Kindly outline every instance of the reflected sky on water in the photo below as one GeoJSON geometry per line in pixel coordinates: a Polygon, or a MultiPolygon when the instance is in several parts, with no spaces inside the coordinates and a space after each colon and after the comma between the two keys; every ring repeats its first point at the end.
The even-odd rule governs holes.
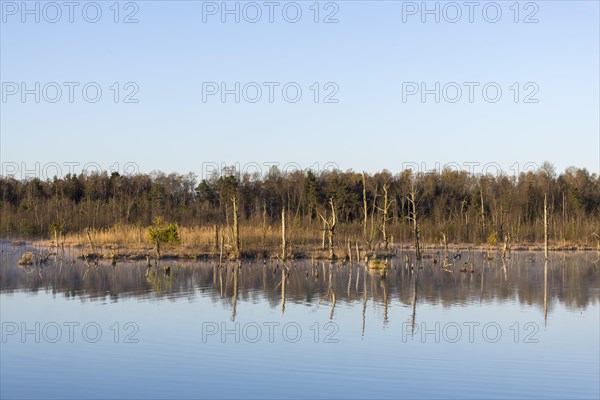
{"type": "Polygon", "coordinates": [[[599,320],[600,279],[597,253],[553,253],[546,264],[541,253],[515,252],[503,263],[498,254],[462,251],[460,260],[443,269],[443,253],[428,252],[433,256],[416,265],[412,253],[407,265],[404,252],[393,259],[385,276],[360,264],[301,261],[279,262],[229,262],[220,269],[215,261],[162,261],[158,267],[147,268],[146,262],[119,262],[112,268],[110,260],[87,264],[69,253],[42,266],[17,266],[23,246],[2,254],[0,270],[0,303],[2,326],[1,397],[101,398],[105,397],[184,398],[306,398],[401,397],[508,398],[538,397],[551,398],[599,398],[599,320]]]}

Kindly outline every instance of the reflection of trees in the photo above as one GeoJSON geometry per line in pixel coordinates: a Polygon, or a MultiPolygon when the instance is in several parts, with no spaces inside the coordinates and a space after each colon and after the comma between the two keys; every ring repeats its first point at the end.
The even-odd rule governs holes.
{"type": "MultiPolygon", "coordinates": [[[[60,265],[49,264],[26,271],[17,267],[18,254],[0,266],[0,288],[2,292],[23,291],[37,292],[41,290],[84,299],[109,299],[113,301],[129,297],[169,298],[180,297],[192,298],[206,297],[229,306],[240,301],[251,302],[266,299],[272,307],[283,307],[282,294],[286,303],[317,303],[322,298],[329,302],[364,303],[367,296],[382,305],[387,319],[387,299],[396,299],[410,307],[413,302],[415,272],[405,268],[401,262],[389,269],[383,282],[380,274],[367,274],[363,267],[353,268],[338,264],[313,267],[309,261],[291,263],[282,289],[282,273],[287,270],[280,265],[256,263],[238,265],[231,262],[218,269],[213,263],[164,261],[151,277],[146,276],[147,267],[144,262],[119,263],[118,267],[112,267],[108,261],[97,265],[65,262],[60,265]],[[171,272],[168,276],[164,270],[169,267],[171,272]]],[[[499,301],[512,301],[544,308],[544,283],[547,282],[548,311],[551,315],[553,304],[559,302],[570,308],[584,307],[599,300],[600,271],[593,259],[581,253],[563,254],[551,254],[545,280],[542,256],[533,262],[530,255],[514,252],[513,258],[503,266],[501,261],[483,261],[480,253],[475,255],[475,273],[459,272],[460,265],[454,265],[454,273],[449,273],[425,260],[424,268],[419,270],[418,289],[418,301],[446,306],[476,301],[484,303],[499,301]]]]}
{"type": "Polygon", "coordinates": [[[147,281],[151,286],[156,293],[160,293],[164,291],[163,290],[171,288],[174,280],[175,280],[175,276],[169,272],[163,270],[158,268],[148,268],[146,272],[146,277],[147,281]]]}
{"type": "Polygon", "coordinates": [[[416,308],[418,296],[418,280],[420,268],[417,268],[415,273],[413,275],[413,280],[414,284],[412,294],[412,303],[411,326],[411,334],[414,335],[414,331],[416,318],[416,308]]]}
{"type": "Polygon", "coordinates": [[[546,322],[547,318],[547,282],[548,268],[548,264],[547,259],[544,264],[544,319],[546,322]]]}

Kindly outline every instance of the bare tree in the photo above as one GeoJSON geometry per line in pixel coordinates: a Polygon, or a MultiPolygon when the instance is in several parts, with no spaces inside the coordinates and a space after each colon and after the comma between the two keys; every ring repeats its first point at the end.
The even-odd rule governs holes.
{"type": "Polygon", "coordinates": [[[413,231],[415,243],[416,255],[416,260],[421,260],[420,235],[420,226],[419,226],[417,209],[418,201],[416,198],[416,194],[413,181],[411,184],[411,191],[407,199],[411,207],[411,210],[408,216],[409,221],[411,221],[413,225],[413,231]]]}
{"type": "Polygon", "coordinates": [[[389,188],[389,184],[384,184],[383,187],[384,196],[383,201],[383,207],[377,207],[382,213],[381,230],[384,243],[384,247],[386,251],[388,250],[390,237],[389,237],[387,229],[387,224],[390,219],[389,214],[389,209],[391,205],[395,202],[395,200],[391,201],[389,199],[388,192],[389,188]]]}
{"type": "Polygon", "coordinates": [[[334,241],[335,229],[337,222],[337,214],[333,196],[329,198],[329,203],[331,211],[328,218],[325,211],[325,215],[317,210],[318,215],[322,220],[327,233],[328,240],[329,256],[331,260],[334,260],[336,257],[334,249],[334,241]]]}
{"type": "Polygon", "coordinates": [[[548,258],[548,215],[547,198],[547,194],[544,194],[544,222],[543,220],[544,226],[544,254],[546,261],[548,258]]]}
{"type": "Polygon", "coordinates": [[[286,259],[287,249],[286,225],[286,216],[285,207],[283,207],[282,210],[281,221],[282,219],[282,240],[281,259],[284,260],[286,259]]]}
{"type": "Polygon", "coordinates": [[[504,243],[502,253],[502,259],[505,259],[508,249],[510,238],[508,234],[507,233],[504,237],[504,243]]]}
{"type": "Polygon", "coordinates": [[[219,252],[219,228],[217,224],[215,224],[214,227],[214,241],[215,239],[214,248],[214,255],[216,256],[219,252]]]}
{"type": "Polygon", "coordinates": [[[362,180],[363,208],[363,236],[364,240],[368,240],[367,235],[367,227],[368,211],[367,200],[366,181],[366,177],[364,171],[362,174],[362,180]]]}
{"type": "Polygon", "coordinates": [[[234,249],[234,254],[235,258],[239,258],[241,253],[240,248],[239,225],[239,220],[238,201],[237,196],[233,195],[231,198],[233,211],[233,227],[234,249]]]}
{"type": "Polygon", "coordinates": [[[442,236],[442,240],[444,249],[444,260],[447,260],[448,258],[448,246],[447,237],[445,233],[444,232],[440,232],[442,236]]]}
{"type": "Polygon", "coordinates": [[[487,239],[486,240],[485,229],[485,214],[484,207],[483,190],[483,186],[481,186],[480,191],[480,199],[481,211],[482,231],[482,243],[485,243],[487,239]]]}
{"type": "Polygon", "coordinates": [[[369,239],[367,241],[368,249],[371,250],[373,245],[375,234],[375,229],[374,214],[378,207],[377,206],[378,188],[376,185],[375,191],[375,195],[373,201],[373,205],[371,209],[371,230],[369,239]]]}

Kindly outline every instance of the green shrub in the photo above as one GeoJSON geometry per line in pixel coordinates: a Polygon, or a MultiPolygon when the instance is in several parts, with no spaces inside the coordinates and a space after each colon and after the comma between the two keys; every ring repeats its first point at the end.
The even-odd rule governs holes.
{"type": "Polygon", "coordinates": [[[498,244],[498,236],[496,232],[493,232],[488,236],[487,241],[490,246],[497,246],[498,244]]]}
{"type": "Polygon", "coordinates": [[[55,233],[56,235],[65,233],[66,229],[65,228],[65,224],[54,221],[49,226],[49,231],[50,237],[54,238],[55,233]]]}
{"type": "Polygon", "coordinates": [[[160,244],[180,244],[180,240],[179,235],[178,228],[177,224],[173,223],[167,223],[160,217],[156,217],[153,222],[152,226],[148,228],[147,235],[149,241],[153,244],[159,243],[160,244]]]}

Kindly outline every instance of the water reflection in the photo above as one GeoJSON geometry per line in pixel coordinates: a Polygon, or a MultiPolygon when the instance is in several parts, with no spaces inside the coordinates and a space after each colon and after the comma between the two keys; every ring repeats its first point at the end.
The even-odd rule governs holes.
{"type": "Polygon", "coordinates": [[[287,302],[310,304],[329,302],[331,308],[329,316],[333,320],[338,302],[362,303],[362,330],[364,336],[366,307],[369,298],[376,304],[383,306],[383,324],[389,321],[388,306],[391,299],[412,308],[411,321],[414,327],[418,303],[426,303],[444,307],[465,305],[469,303],[508,302],[540,306],[546,320],[556,301],[570,308],[584,308],[600,299],[598,262],[596,253],[554,253],[546,263],[541,254],[513,252],[511,259],[495,261],[483,253],[472,253],[472,267],[457,263],[443,267],[427,258],[419,265],[406,264],[403,257],[395,258],[386,274],[368,271],[363,264],[321,262],[314,264],[307,260],[282,262],[228,262],[219,267],[218,262],[189,262],[163,261],[157,266],[149,266],[144,262],[119,262],[113,267],[110,260],[88,263],[73,260],[67,255],[41,266],[17,266],[20,254],[3,254],[0,272],[0,289],[1,293],[46,291],[69,298],[118,301],[124,298],[156,299],[184,297],[196,302],[201,297],[207,297],[231,307],[231,321],[236,319],[238,302],[265,299],[273,307],[279,306],[284,316],[287,302]]]}
{"type": "Polygon", "coordinates": [[[415,326],[416,314],[417,297],[418,289],[418,277],[420,268],[417,268],[416,272],[413,279],[414,281],[413,291],[412,304],[411,326],[411,335],[414,335],[415,326]]]}
{"type": "MultiPolygon", "coordinates": [[[[239,387],[251,398],[282,397],[322,398],[325,392],[336,398],[395,398],[399,392],[410,398],[536,398],[598,398],[598,307],[600,278],[596,253],[553,253],[547,263],[541,254],[515,252],[503,262],[499,254],[470,253],[457,260],[442,253],[430,254],[420,263],[414,263],[414,254],[398,254],[384,275],[359,264],[301,261],[211,262],[141,262],[76,261],[73,253],[39,266],[17,266],[20,254],[3,253],[0,262],[0,295],[3,323],[22,329],[77,321],[82,327],[91,322],[98,323],[106,334],[98,343],[88,343],[80,334],[73,343],[65,335],[61,341],[37,343],[14,333],[10,345],[1,347],[0,397],[25,397],[96,398],[133,397],[156,398],[183,397],[239,398],[239,387]],[[112,327],[133,321],[139,328],[139,344],[116,343],[112,327]],[[282,334],[287,324],[301,327],[304,336],[295,343],[282,334]],[[256,342],[247,336],[249,326],[272,327],[277,330],[273,336],[265,330],[256,342]],[[496,343],[483,333],[486,325],[501,327],[503,335],[496,343]],[[206,340],[205,323],[221,330],[206,340]],[[160,383],[154,376],[167,376],[160,383]]],[[[49,333],[40,328],[42,338],[49,333]]]]}
{"type": "Polygon", "coordinates": [[[548,288],[547,290],[548,272],[548,261],[546,260],[544,264],[544,318],[545,324],[547,321],[547,294],[548,288]]]}

